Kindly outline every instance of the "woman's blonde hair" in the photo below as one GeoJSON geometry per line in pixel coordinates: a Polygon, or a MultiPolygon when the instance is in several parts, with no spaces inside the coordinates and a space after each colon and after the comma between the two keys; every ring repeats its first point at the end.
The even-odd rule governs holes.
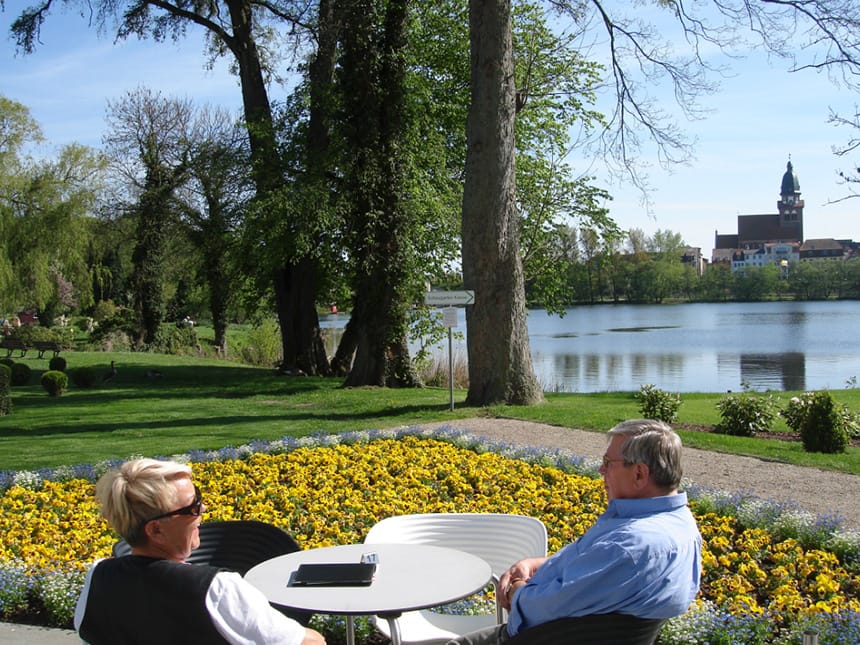
{"type": "Polygon", "coordinates": [[[114,530],[132,546],[143,544],[145,540],[143,526],[147,518],[167,512],[177,506],[177,489],[174,483],[179,480],[191,477],[191,470],[189,466],[173,462],[143,458],[126,462],[116,470],[110,471],[101,477],[95,486],[95,495],[100,505],[102,514],[114,530]]]}

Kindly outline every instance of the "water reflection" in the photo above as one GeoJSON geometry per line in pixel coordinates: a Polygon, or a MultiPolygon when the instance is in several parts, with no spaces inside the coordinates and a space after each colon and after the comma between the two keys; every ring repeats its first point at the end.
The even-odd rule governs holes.
{"type": "MultiPolygon", "coordinates": [[[[641,306],[631,305],[607,305],[571,308],[563,318],[540,311],[529,311],[529,339],[537,377],[545,389],[572,392],[635,391],[648,382],[668,391],[683,392],[739,391],[746,385],[755,390],[841,389],[854,377],[860,377],[860,338],[855,329],[860,310],[860,301],[832,302],[727,303],[641,306]]],[[[323,322],[328,326],[343,326],[347,317],[341,316],[323,322]]],[[[465,358],[465,341],[455,342],[454,353],[465,358]]],[[[465,335],[465,315],[460,308],[458,330],[465,335]]],[[[446,342],[436,350],[444,356],[448,355],[446,342]]]]}
{"type": "Polygon", "coordinates": [[[770,383],[770,389],[787,390],[806,390],[805,380],[806,366],[805,354],[798,352],[789,352],[781,354],[744,354],[740,356],[740,373],[742,382],[770,383]]]}

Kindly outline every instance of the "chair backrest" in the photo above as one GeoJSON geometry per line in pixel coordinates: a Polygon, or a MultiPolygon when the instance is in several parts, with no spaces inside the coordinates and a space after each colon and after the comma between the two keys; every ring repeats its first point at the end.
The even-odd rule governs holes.
{"type": "Polygon", "coordinates": [[[364,543],[412,543],[448,547],[471,553],[483,559],[490,564],[495,579],[499,577],[515,562],[525,557],[544,557],[547,552],[547,535],[545,525],[538,519],[521,515],[473,513],[429,513],[395,516],[383,519],[372,527],[365,538],[364,543]]]}
{"type": "Polygon", "coordinates": [[[559,619],[545,623],[524,631],[505,642],[510,645],[556,645],[567,642],[586,643],[590,645],[652,645],[656,640],[665,621],[661,619],[648,619],[617,613],[559,619]]]}
{"type": "MultiPolygon", "coordinates": [[[[263,561],[271,558],[300,550],[300,547],[291,536],[279,528],[269,524],[253,520],[203,522],[199,527],[200,547],[192,552],[187,562],[197,564],[207,564],[238,572],[243,576],[249,569],[263,561]]],[[[130,554],[131,548],[123,539],[114,544],[112,553],[115,558],[130,554]]]]}

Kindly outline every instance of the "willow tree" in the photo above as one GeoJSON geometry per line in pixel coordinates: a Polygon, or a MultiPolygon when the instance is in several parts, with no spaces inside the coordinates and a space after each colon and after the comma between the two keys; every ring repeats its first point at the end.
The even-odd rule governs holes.
{"type": "MultiPolygon", "coordinates": [[[[115,24],[118,39],[130,36],[150,37],[157,41],[182,38],[190,26],[202,27],[209,38],[210,55],[231,55],[240,81],[245,122],[248,133],[256,194],[255,213],[279,212],[284,217],[295,216],[296,210],[284,206],[284,164],[278,148],[267,86],[267,73],[258,41],[266,30],[260,21],[268,20],[276,27],[286,23],[297,37],[296,48],[302,46],[301,38],[308,35],[308,23],[313,23],[313,4],[296,0],[221,0],[209,2],[178,0],[41,0],[21,12],[11,27],[20,49],[31,53],[39,40],[41,26],[56,4],[79,8],[93,16],[98,29],[115,24]]],[[[328,373],[328,367],[320,334],[316,305],[317,264],[306,253],[306,248],[284,248],[279,256],[261,253],[261,258],[271,260],[270,275],[282,336],[285,368],[297,368],[309,373],[328,373]]]]}
{"type": "Polygon", "coordinates": [[[41,140],[40,128],[25,106],[0,95],[0,311],[7,312],[33,306],[42,311],[62,312],[92,305],[91,274],[87,258],[90,224],[101,185],[104,159],[94,151],[78,144],[65,145],[53,158],[32,159],[26,153],[27,144],[41,140]]]}

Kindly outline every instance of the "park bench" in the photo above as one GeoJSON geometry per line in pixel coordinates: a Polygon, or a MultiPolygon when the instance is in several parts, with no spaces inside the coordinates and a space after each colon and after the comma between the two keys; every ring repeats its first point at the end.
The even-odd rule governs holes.
{"type": "Polygon", "coordinates": [[[61,345],[54,341],[34,341],[33,345],[38,352],[38,358],[43,358],[44,353],[47,351],[52,351],[54,358],[59,354],[62,349],[61,345]]]}
{"type": "Polygon", "coordinates": [[[20,356],[24,357],[29,347],[28,345],[19,339],[13,338],[4,338],[0,343],[0,348],[5,349],[7,352],[6,356],[11,357],[13,351],[20,351],[20,356]]]}

